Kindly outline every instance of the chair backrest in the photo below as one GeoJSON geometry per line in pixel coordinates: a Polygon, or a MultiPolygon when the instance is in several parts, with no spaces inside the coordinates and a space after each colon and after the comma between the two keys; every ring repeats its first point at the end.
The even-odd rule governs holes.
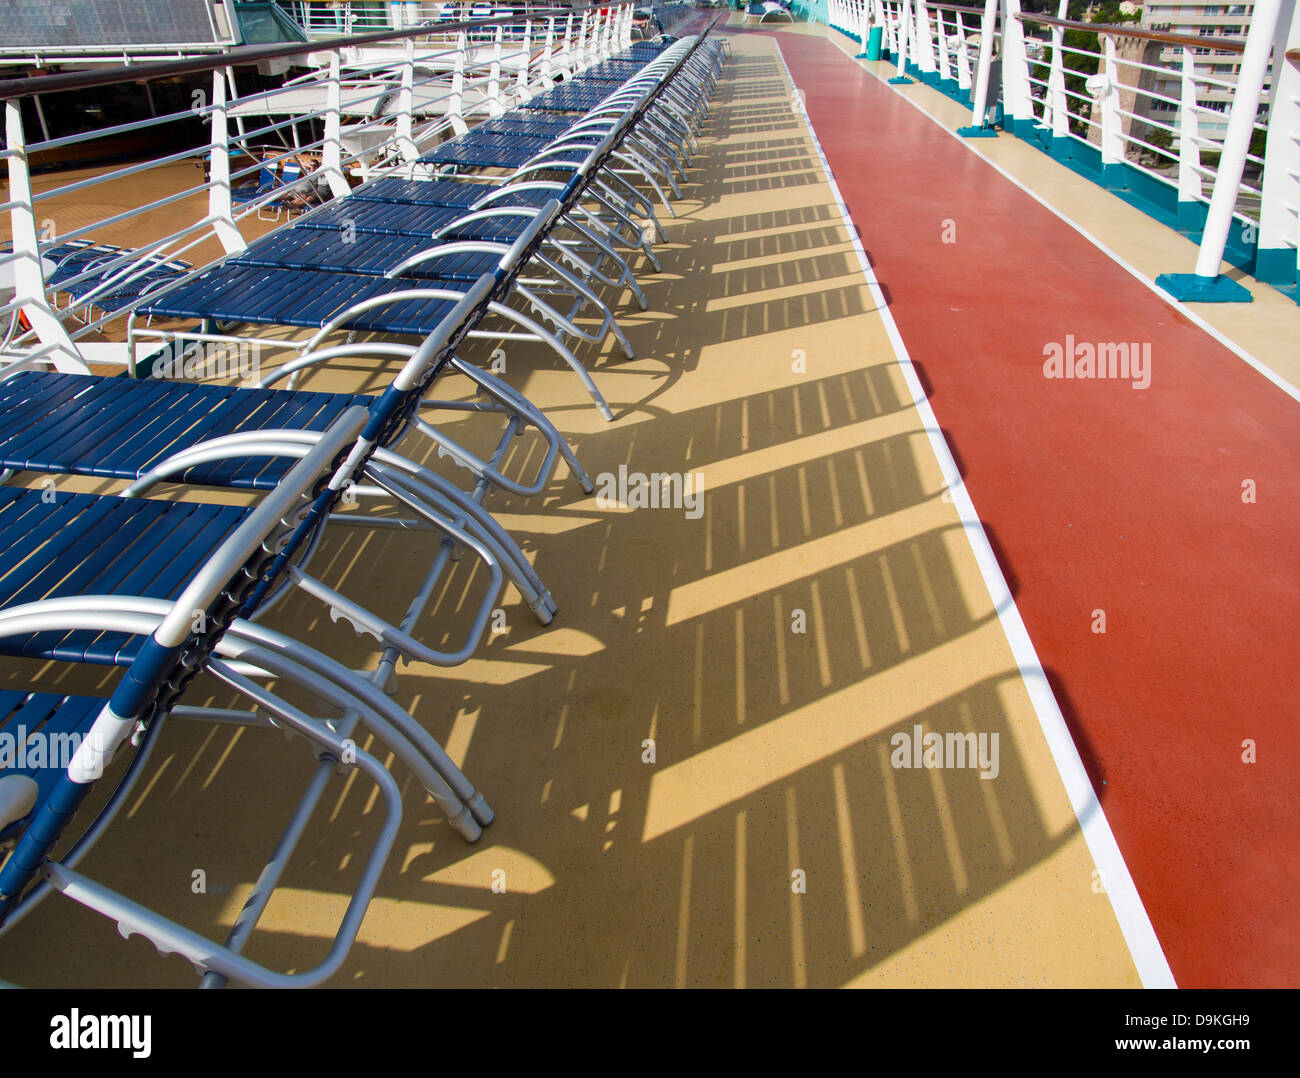
{"type": "Polygon", "coordinates": [[[286,540],[260,580],[247,594],[239,611],[246,617],[256,610],[270,593],[284,568],[323,524],[342,495],[345,484],[360,476],[374,450],[388,445],[401,434],[429,384],[450,358],[455,349],[481,319],[495,295],[496,278],[489,273],[481,276],[416,350],[392,384],[365,410],[366,422],[332,483],[320,492],[293,532],[286,540]]]}

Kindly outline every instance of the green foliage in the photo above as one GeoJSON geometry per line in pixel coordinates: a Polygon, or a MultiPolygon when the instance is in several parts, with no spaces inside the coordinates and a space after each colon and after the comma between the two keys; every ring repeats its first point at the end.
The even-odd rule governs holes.
{"type": "MultiPolygon", "coordinates": [[[[1071,133],[1086,139],[1089,132],[1089,125],[1084,118],[1091,115],[1091,99],[1086,90],[1086,79],[1100,70],[1100,55],[1081,55],[1074,50],[1085,50],[1090,53],[1101,54],[1102,46],[1098,33],[1090,30],[1066,29],[1063,38],[1063,62],[1071,133]]],[[[1072,0],[1068,9],[1068,18],[1082,22],[1092,6],[1092,23],[1114,25],[1140,21],[1141,8],[1133,15],[1120,13],[1120,0],[1106,0],[1102,3],[1091,5],[1084,0],[1072,0]]],[[[1042,64],[1034,71],[1034,76],[1046,81],[1050,70],[1051,48],[1045,50],[1042,64]]]]}

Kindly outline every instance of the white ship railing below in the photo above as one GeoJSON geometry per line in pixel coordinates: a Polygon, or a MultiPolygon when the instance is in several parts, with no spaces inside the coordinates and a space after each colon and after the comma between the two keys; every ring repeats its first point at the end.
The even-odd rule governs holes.
{"type": "Polygon", "coordinates": [[[234,65],[301,53],[301,46],[261,46],[179,61],[0,82],[5,114],[5,147],[0,152],[11,182],[5,203],[12,234],[11,250],[0,250],[0,374],[40,366],[85,373],[92,362],[133,368],[137,359],[115,329],[139,303],[142,288],[153,298],[166,294],[195,268],[182,261],[218,244],[223,256],[242,252],[247,246],[242,223],[348,193],[350,180],[396,169],[411,177],[428,169],[417,160],[430,146],[510,107],[626,46],[631,40],[632,4],[623,3],[452,24],[450,38],[407,29],[313,43],[316,71],[269,90],[239,93],[234,65]],[[206,73],[210,79],[188,109],[69,135],[33,140],[27,135],[23,103],[36,92],[89,91],[114,82],[206,73]],[[35,192],[32,185],[33,157],[86,149],[151,130],[182,141],[149,160],[94,170],[35,192]],[[65,222],[59,209],[75,194],[78,206],[96,206],[96,191],[169,168],[168,193],[121,212],[103,212],[88,222],[80,210],[65,222]],[[175,169],[187,164],[199,167],[202,180],[175,184],[175,169]],[[128,249],[107,242],[139,225],[128,249]],[[167,212],[167,231],[154,232],[160,209],[167,212]],[[393,51],[377,58],[370,50],[381,46],[393,51]],[[82,259],[92,243],[94,259],[82,259]]]}

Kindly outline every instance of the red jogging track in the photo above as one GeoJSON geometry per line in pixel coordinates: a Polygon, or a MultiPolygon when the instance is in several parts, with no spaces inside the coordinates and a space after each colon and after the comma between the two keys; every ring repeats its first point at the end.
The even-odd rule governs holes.
{"type": "Polygon", "coordinates": [[[970,150],[824,38],[779,34],[779,43],[898,326],[983,521],[1177,981],[1182,987],[1300,985],[1300,676],[1300,406],[970,150]],[[1048,380],[1043,373],[1045,345],[1075,342],[1151,342],[1151,383],[1144,391],[1125,381],[1048,380]],[[1258,762],[1243,762],[1244,740],[1253,739],[1258,762]],[[1095,610],[1105,611],[1105,635],[1092,632],[1095,610]],[[945,221],[955,224],[956,243],[943,243],[945,221]],[[1245,481],[1254,482],[1255,503],[1242,500],[1245,481]]]}

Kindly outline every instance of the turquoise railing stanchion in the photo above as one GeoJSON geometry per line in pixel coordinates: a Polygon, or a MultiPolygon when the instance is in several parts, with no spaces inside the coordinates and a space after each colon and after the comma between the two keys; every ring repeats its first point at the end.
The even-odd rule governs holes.
{"type": "MultiPolygon", "coordinates": [[[[1249,302],[1254,298],[1244,286],[1219,272],[1233,221],[1233,216],[1281,10],[1281,0],[1258,0],[1250,23],[1237,86],[1194,273],[1160,274],[1155,283],[1177,299],[1198,302],[1249,302]]],[[[1292,25],[1295,21],[1294,3],[1288,0],[1292,25]]],[[[1287,61],[1278,56],[1278,69],[1287,61]]]]}
{"type": "Polygon", "coordinates": [[[870,61],[879,61],[881,57],[881,51],[883,32],[883,26],[872,26],[869,31],[864,58],[870,61]]]}

